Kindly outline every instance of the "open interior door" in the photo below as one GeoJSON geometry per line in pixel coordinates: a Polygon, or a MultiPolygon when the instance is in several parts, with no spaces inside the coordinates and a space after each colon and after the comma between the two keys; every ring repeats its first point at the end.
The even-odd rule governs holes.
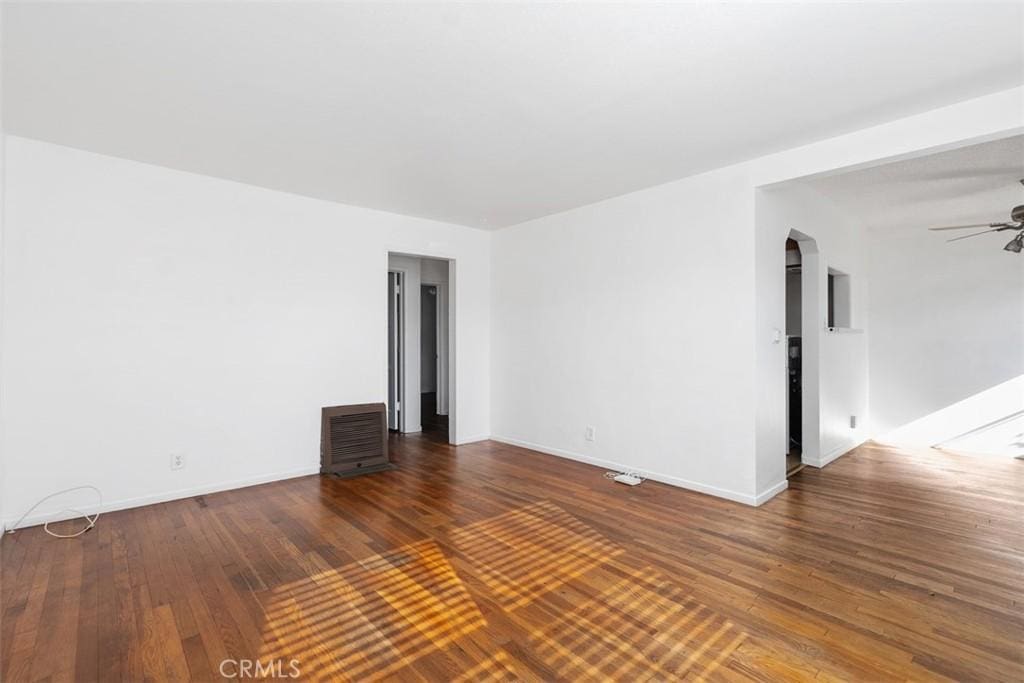
{"type": "Polygon", "coordinates": [[[388,276],[388,427],[392,430],[401,431],[401,406],[400,402],[402,381],[401,345],[402,327],[401,302],[402,290],[402,273],[389,271],[388,276]]]}

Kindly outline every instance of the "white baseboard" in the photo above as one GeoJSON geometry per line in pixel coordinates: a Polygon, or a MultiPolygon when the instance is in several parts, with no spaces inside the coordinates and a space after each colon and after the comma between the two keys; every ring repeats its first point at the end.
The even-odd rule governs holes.
{"type": "Polygon", "coordinates": [[[755,496],[651,471],[638,469],[628,465],[585,455],[561,449],[553,448],[513,438],[491,435],[492,440],[536,451],[601,467],[609,470],[635,472],[645,478],[689,490],[753,506],[759,505],[786,488],[787,482],[782,482],[782,487],[775,491],[775,487],[760,495],[755,496]]]}
{"type": "MultiPolygon", "coordinates": [[[[476,435],[459,439],[457,445],[464,445],[488,440],[492,440],[555,456],[573,460],[617,471],[635,471],[645,478],[682,488],[753,506],[759,506],[787,488],[788,484],[785,480],[754,496],[651,471],[637,469],[625,464],[584,455],[508,437],[476,435]]],[[[104,513],[182,499],[315,474],[319,473],[319,464],[298,469],[188,488],[105,502],[101,505],[80,505],[79,509],[87,514],[104,513]]],[[[41,511],[22,520],[21,527],[33,526],[46,522],[54,522],[77,518],[78,514],[57,515],[41,511]]],[[[825,463],[829,462],[860,444],[856,444],[830,453],[825,463]]],[[[1,520],[2,530],[11,529],[18,518],[14,516],[1,520]]]]}
{"type": "Polygon", "coordinates": [[[490,440],[492,436],[488,435],[473,435],[475,436],[460,437],[455,440],[454,445],[458,446],[490,440]]]}
{"type": "MultiPolygon", "coordinates": [[[[107,502],[100,505],[86,505],[76,506],[85,514],[105,513],[153,504],[166,502],[277,481],[315,474],[319,473],[319,464],[290,471],[274,473],[236,480],[159,493],[107,502]]],[[[28,517],[20,523],[22,528],[36,525],[46,522],[55,522],[80,517],[77,513],[63,515],[41,512],[28,517]]],[[[4,530],[11,529],[19,517],[15,516],[3,520],[4,530]]]]}
{"type": "Polygon", "coordinates": [[[763,504],[780,493],[788,488],[788,480],[785,479],[759,493],[755,497],[754,505],[759,506],[763,504]]]}
{"type": "Polygon", "coordinates": [[[841,445],[833,449],[816,460],[803,460],[804,464],[818,468],[822,468],[847,453],[853,450],[867,441],[865,440],[856,441],[841,445]]]}

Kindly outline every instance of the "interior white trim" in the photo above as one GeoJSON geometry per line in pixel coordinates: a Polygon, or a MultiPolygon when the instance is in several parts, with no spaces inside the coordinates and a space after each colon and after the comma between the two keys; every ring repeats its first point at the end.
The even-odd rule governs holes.
{"type": "Polygon", "coordinates": [[[489,435],[471,435],[473,436],[462,437],[452,442],[452,445],[460,446],[489,440],[493,438],[489,435]]]}
{"type": "Polygon", "coordinates": [[[754,505],[759,506],[763,504],[780,493],[788,488],[788,480],[784,479],[783,480],[773,485],[756,495],[754,505]]]}
{"type": "MultiPolygon", "coordinates": [[[[299,477],[320,474],[319,464],[294,470],[273,473],[219,483],[212,485],[200,486],[107,502],[102,505],[76,505],[83,512],[90,515],[98,512],[102,514],[121,510],[177,500],[224,491],[245,488],[251,486],[285,480],[299,477]]],[[[48,522],[54,522],[81,517],[78,512],[61,515],[53,513],[41,512],[27,517],[19,528],[24,528],[48,522]]],[[[3,530],[10,529],[17,520],[17,515],[3,520],[3,530]]]]}
{"type": "Polygon", "coordinates": [[[640,469],[612,461],[593,457],[561,449],[553,448],[509,437],[491,436],[491,440],[555,456],[573,460],[605,468],[609,470],[635,472],[644,478],[674,486],[752,506],[758,506],[786,488],[788,482],[782,482],[782,487],[774,486],[764,493],[754,496],[731,490],[716,487],[652,471],[640,469]]]}
{"type": "Polygon", "coordinates": [[[866,439],[862,440],[854,441],[841,445],[824,454],[818,459],[814,461],[803,459],[804,464],[818,468],[823,468],[843,455],[851,451],[865,443],[866,439]]]}

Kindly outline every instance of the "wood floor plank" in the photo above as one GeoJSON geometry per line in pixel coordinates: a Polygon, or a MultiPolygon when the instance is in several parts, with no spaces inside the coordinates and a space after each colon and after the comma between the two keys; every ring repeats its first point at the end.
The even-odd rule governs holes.
{"type": "Polygon", "coordinates": [[[454,448],[426,436],[392,436],[390,447],[398,469],[360,478],[305,477],[103,515],[97,527],[79,539],[55,540],[36,528],[20,530],[0,541],[0,678],[5,681],[70,680],[221,680],[221,671],[299,671],[306,680],[483,681],[626,680],[744,681],[815,680],[1024,680],[1024,464],[931,451],[903,451],[869,443],[822,469],[806,468],[792,477],[789,489],[757,509],[651,482],[631,489],[608,481],[597,468],[490,441],[454,448]]]}

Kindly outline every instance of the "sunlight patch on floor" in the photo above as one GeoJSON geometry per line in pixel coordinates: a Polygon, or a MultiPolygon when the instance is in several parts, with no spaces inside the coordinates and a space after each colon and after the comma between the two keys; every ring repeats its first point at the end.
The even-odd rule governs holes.
{"type": "Polygon", "coordinates": [[[305,678],[327,673],[331,679],[365,680],[384,677],[486,625],[480,611],[436,543],[430,539],[335,569],[325,570],[309,578],[276,589],[266,614],[260,660],[297,659],[305,678]]]}
{"type": "Polygon", "coordinates": [[[464,672],[454,679],[452,683],[479,683],[505,681],[516,681],[521,680],[515,671],[508,655],[503,650],[496,653],[476,666],[464,672]]]}
{"type": "Polygon", "coordinates": [[[649,567],[637,570],[614,559],[623,558],[625,551],[551,502],[540,502],[452,530],[447,538],[448,558],[436,540],[425,540],[334,569],[324,567],[307,578],[274,589],[267,604],[260,661],[297,660],[304,679],[365,681],[396,677],[417,661],[429,671],[468,667],[450,678],[459,681],[498,681],[523,680],[508,652],[489,639],[480,609],[453,567],[453,562],[474,577],[473,588],[498,604],[529,634],[528,646],[544,669],[568,680],[675,680],[685,676],[698,679],[714,671],[747,637],[725,618],[698,602],[649,567]],[[543,599],[561,586],[566,588],[553,603],[543,599]],[[568,594],[575,602],[562,610],[555,607],[568,594]],[[598,593],[585,587],[595,583],[605,588],[598,593]]]}
{"type": "Polygon", "coordinates": [[[451,534],[451,541],[461,555],[466,557],[504,608],[512,609],[526,605],[542,595],[623,553],[622,549],[553,504],[545,501],[458,529],[451,534]]]}
{"type": "Polygon", "coordinates": [[[549,668],[560,672],[567,680],[678,680],[687,675],[700,678],[714,671],[744,640],[746,635],[724,617],[690,598],[676,587],[663,581],[652,568],[633,573],[592,599],[574,608],[549,626],[532,634],[531,645],[549,668]]]}

